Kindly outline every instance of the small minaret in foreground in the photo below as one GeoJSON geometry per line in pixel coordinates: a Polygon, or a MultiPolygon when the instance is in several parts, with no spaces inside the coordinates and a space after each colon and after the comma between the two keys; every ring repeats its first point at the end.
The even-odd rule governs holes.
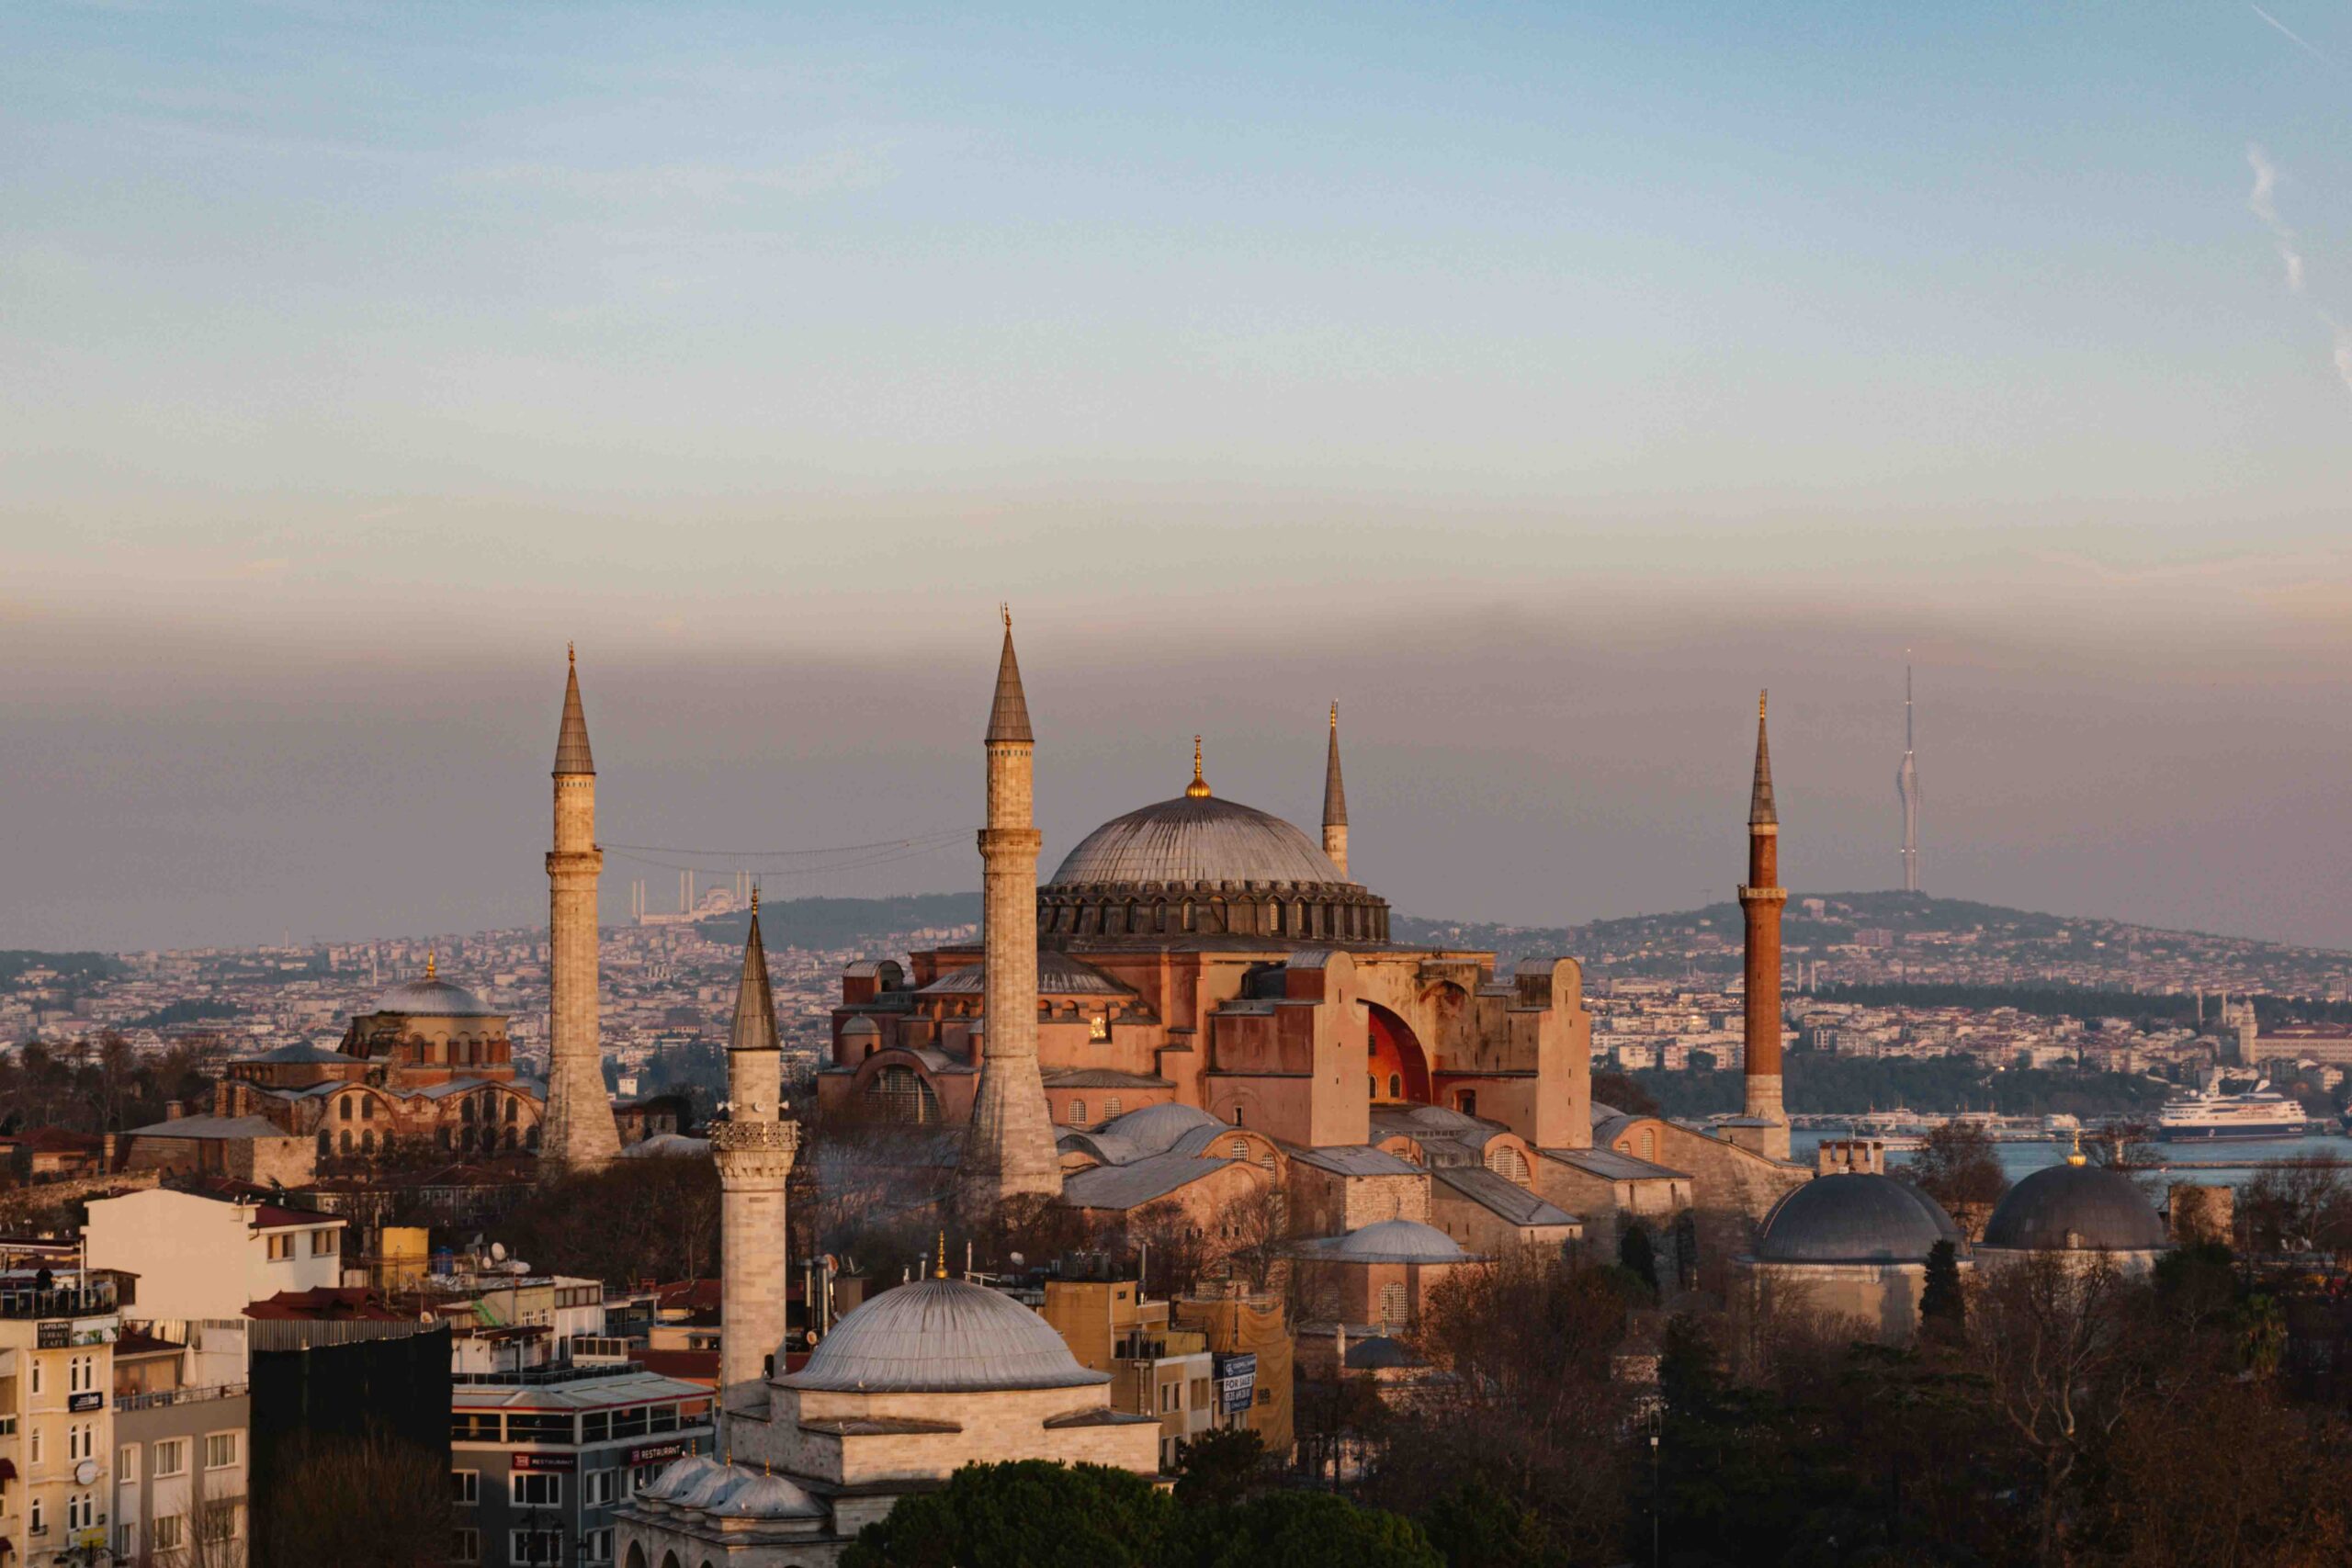
{"type": "Polygon", "coordinates": [[[550,1054],[541,1142],[541,1177],[601,1168],[619,1155],[619,1137],[601,1067],[597,888],[603,859],[594,836],[594,770],[577,677],[576,658],[568,648],[568,677],[553,774],[554,815],[553,850],[545,858],[550,886],[550,1054]]]}
{"type": "Polygon", "coordinates": [[[797,1150],[799,1125],[782,1117],[781,1055],[755,888],[728,1056],[729,1115],[710,1128],[710,1141],[721,1187],[721,1295],[720,1388],[725,1407],[765,1410],[761,1390],[786,1333],[786,1305],[788,1273],[787,1185],[797,1150]]]}
{"type": "Polygon", "coordinates": [[[1777,846],[1779,831],[1766,733],[1766,695],[1759,693],[1758,728],[1748,823],[1749,851],[1747,881],[1737,889],[1745,923],[1745,1118],[1762,1126],[1743,1129],[1742,1143],[1751,1142],[1765,1155],[1786,1161],[1790,1156],[1790,1132],[1784,1110],[1781,1035],[1781,914],[1788,894],[1778,883],[1777,846]]]}
{"type": "Polygon", "coordinates": [[[1037,1059],[1036,869],[1042,837],[1033,825],[1033,736],[1006,611],[998,678],[985,744],[987,761],[987,825],[978,835],[983,867],[983,1029],[979,1079],[957,1179],[957,1205],[968,1218],[987,1213],[1005,1199],[1023,1194],[1058,1195],[1061,1184],[1054,1130],[1037,1059]]]}
{"type": "Polygon", "coordinates": [[[1322,820],[1322,849],[1344,877],[1348,873],[1348,825],[1339,744],[1337,738],[1337,701],[1331,704],[1322,820]]]}

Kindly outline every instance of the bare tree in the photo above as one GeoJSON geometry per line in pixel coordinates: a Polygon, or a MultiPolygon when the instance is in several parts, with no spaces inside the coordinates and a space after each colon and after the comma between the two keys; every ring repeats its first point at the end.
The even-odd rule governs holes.
{"type": "Polygon", "coordinates": [[[1266,1292],[1288,1235],[1289,1209],[1287,1196],[1277,1183],[1271,1179],[1256,1182],[1221,1205],[1213,1223],[1219,1246],[1234,1274],[1246,1282],[1252,1293],[1266,1292]]]}
{"type": "Polygon", "coordinates": [[[445,1461],[425,1449],[385,1436],[356,1439],[296,1438],[259,1510],[255,1556],[262,1568],[307,1568],[310,1564],[335,1563],[341,1568],[438,1568],[449,1560],[450,1529],[445,1461]]]}

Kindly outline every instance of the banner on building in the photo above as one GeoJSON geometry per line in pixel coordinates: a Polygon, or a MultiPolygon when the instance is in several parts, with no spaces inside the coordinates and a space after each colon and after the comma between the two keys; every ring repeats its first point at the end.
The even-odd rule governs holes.
{"type": "Polygon", "coordinates": [[[1258,1358],[1254,1352],[1216,1357],[1215,1365],[1219,1390],[1219,1413],[1233,1414],[1247,1411],[1252,1404],[1258,1358]]]}

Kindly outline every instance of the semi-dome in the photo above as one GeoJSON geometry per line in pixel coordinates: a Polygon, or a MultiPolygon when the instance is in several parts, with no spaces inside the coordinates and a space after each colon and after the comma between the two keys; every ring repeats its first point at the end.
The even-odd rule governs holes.
{"type": "Polygon", "coordinates": [[[1468,1260],[1470,1257],[1453,1238],[1426,1224],[1397,1218],[1368,1224],[1319,1245],[1317,1254],[1325,1259],[1355,1263],[1455,1263],[1468,1260]]]}
{"type": "Polygon", "coordinates": [[[1207,795],[1185,796],[1154,804],[1119,817],[1095,829],[1065,858],[1049,883],[1056,886],[1219,883],[1324,886],[1348,884],[1348,879],[1304,831],[1275,816],[1241,804],[1207,795]]]}
{"type": "Polygon", "coordinates": [[[1988,1222],[1980,1246],[1992,1249],[2141,1252],[2162,1249],[2169,1244],[2165,1226],[2153,1205],[2128,1176],[2110,1168],[2069,1163],[2048,1168],[2026,1177],[2001,1200],[1988,1222]]]}
{"type": "Polygon", "coordinates": [[[429,975],[425,978],[403,982],[386,990],[378,1000],[377,1011],[422,1017],[480,1017],[495,1015],[475,994],[461,987],[429,975]]]}
{"type": "Polygon", "coordinates": [[[801,1371],[778,1380],[784,1386],[805,1390],[872,1393],[1034,1390],[1096,1385],[1110,1379],[1078,1364],[1059,1333],[1039,1314],[1004,1294],[961,1280],[933,1278],[888,1291],[850,1312],[819,1344],[801,1371]]]}
{"type": "Polygon", "coordinates": [[[1961,1245],[1964,1236],[1939,1205],[1917,1188],[1890,1176],[1870,1173],[1843,1173],[1820,1176],[1785,1193],[1768,1214],[1754,1255],[1759,1261],[1784,1263],[1920,1263],[1939,1240],[1961,1245]]]}

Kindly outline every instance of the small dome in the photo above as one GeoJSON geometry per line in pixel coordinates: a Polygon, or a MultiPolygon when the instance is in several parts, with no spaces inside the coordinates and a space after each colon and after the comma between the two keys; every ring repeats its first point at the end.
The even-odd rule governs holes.
{"type": "Polygon", "coordinates": [[[880,1032],[877,1024],[871,1017],[856,1016],[845,1021],[842,1032],[844,1037],[854,1035],[878,1035],[880,1032]]]}
{"type": "Polygon", "coordinates": [[[1216,1117],[1197,1108],[1171,1102],[1164,1102],[1128,1112],[1103,1124],[1098,1131],[1135,1151],[1130,1159],[1167,1152],[1188,1134],[1203,1128],[1221,1129],[1226,1125],[1216,1117]]]}
{"type": "Polygon", "coordinates": [[[639,1497],[660,1501],[672,1501],[698,1485],[712,1472],[724,1468],[707,1456],[693,1455],[676,1461],[663,1470],[652,1483],[636,1494],[639,1497]]]}
{"type": "Polygon", "coordinates": [[[1346,886],[1350,881],[1301,829],[1277,817],[1235,802],[1203,795],[1173,798],[1121,816],[1095,829],[1067,856],[1050,880],[1052,888],[1113,884],[1218,882],[1346,886]]]}
{"type": "Polygon", "coordinates": [[[2132,1252],[2159,1250],[2169,1245],[2165,1226],[2154,1207],[2128,1176],[2096,1166],[2063,1164],[2037,1171],[2018,1182],[1995,1208],[1980,1245],[1986,1248],[2008,1250],[2052,1249],[2132,1252]]]}
{"type": "Polygon", "coordinates": [[[731,1498],[736,1492],[753,1478],[746,1472],[729,1466],[714,1463],[697,1481],[667,1499],[681,1509],[713,1509],[731,1498]]]}
{"type": "Polygon", "coordinates": [[[1041,1316],[1007,1295],[963,1280],[931,1279],[889,1290],[850,1312],[819,1344],[801,1371],[777,1380],[784,1387],[843,1392],[942,1392],[1025,1390],[1088,1386],[1108,1382],[1108,1376],[1080,1366],[1058,1332],[1041,1316]]]}
{"type": "Polygon", "coordinates": [[[793,1483],[774,1474],[744,1471],[745,1479],[719,1504],[707,1510],[713,1517],[760,1520],[823,1517],[826,1511],[793,1483]]]}
{"type": "Polygon", "coordinates": [[[1754,1255],[1758,1261],[1788,1263],[1921,1263],[1939,1240],[1959,1245],[1965,1239],[1943,1210],[1917,1187],[1883,1174],[1843,1173],[1820,1176],[1785,1193],[1768,1214],[1754,1255]]]}
{"type": "Polygon", "coordinates": [[[1325,1258],[1361,1263],[1443,1263],[1466,1261],[1469,1257],[1453,1238],[1428,1224],[1398,1218],[1365,1225],[1325,1245],[1318,1250],[1325,1258]]]}
{"type": "Polygon", "coordinates": [[[377,1011],[422,1017],[478,1017],[496,1015],[475,995],[462,987],[434,977],[399,983],[383,993],[377,1002],[377,1011]]]}
{"type": "Polygon", "coordinates": [[[1427,1363],[1393,1337],[1382,1336],[1351,1341],[1347,1348],[1345,1365],[1350,1371],[1409,1370],[1426,1367],[1427,1363]]]}

